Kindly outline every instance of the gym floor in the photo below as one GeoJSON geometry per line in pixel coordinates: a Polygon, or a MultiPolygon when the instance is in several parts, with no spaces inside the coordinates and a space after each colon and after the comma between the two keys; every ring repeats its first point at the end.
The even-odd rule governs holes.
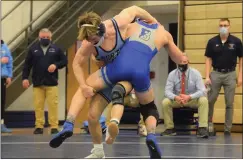
{"type": "MultiPolygon", "coordinates": [[[[43,159],[50,158],[62,159],[66,158],[77,159],[83,158],[89,155],[92,148],[92,143],[90,135],[84,134],[75,134],[64,142],[65,143],[58,148],[54,149],[49,147],[49,140],[51,139],[51,135],[47,134],[46,129],[44,135],[32,135],[33,129],[16,129],[12,135],[1,135],[1,158],[39,158],[43,159]]],[[[211,137],[207,139],[198,138],[194,135],[181,135],[170,137],[161,137],[158,131],[157,135],[157,139],[162,150],[163,154],[163,158],[183,158],[187,159],[194,158],[211,158],[218,159],[224,158],[231,159],[233,158],[242,159],[242,133],[234,133],[230,136],[226,136],[222,133],[217,133],[217,136],[211,137]]],[[[149,154],[145,142],[145,137],[138,136],[136,130],[120,130],[120,134],[117,138],[115,143],[111,146],[104,144],[104,147],[106,158],[136,158],[138,159],[149,158],[149,154]]]]}

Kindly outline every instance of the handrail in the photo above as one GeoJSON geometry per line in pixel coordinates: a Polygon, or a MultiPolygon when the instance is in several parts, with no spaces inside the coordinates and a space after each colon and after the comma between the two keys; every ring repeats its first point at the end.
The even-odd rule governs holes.
{"type": "Polygon", "coordinates": [[[61,24],[53,33],[53,35],[60,30],[63,26],[67,24],[69,20],[70,19],[78,12],[80,11],[78,10],[80,10],[85,6],[86,6],[87,3],[91,1],[85,1],[79,9],[78,8],[77,11],[74,12],[71,16],[66,19],[66,21],[61,24]]]}
{"type": "MultiPolygon", "coordinates": [[[[67,23],[66,21],[69,21],[71,18],[72,17],[83,8],[84,8],[87,3],[91,1],[88,1],[88,2],[84,4],[73,14],[64,22],[67,23]]],[[[68,28],[66,31],[65,31],[54,40],[54,43],[59,40],[62,36],[62,35],[66,33],[69,28],[77,22],[78,21],[74,21],[68,28]]],[[[17,66],[16,66],[13,72],[14,72],[18,69],[24,64],[24,60],[17,66]]],[[[99,2],[97,0],[96,2],[87,8],[87,10],[89,10],[95,5],[99,2]]],[[[20,72],[13,80],[13,82],[19,77],[23,74],[20,72]]],[[[28,48],[38,40],[38,38],[37,38],[26,48],[28,48]]],[[[60,30],[60,26],[59,28],[56,30],[60,30]]],[[[22,54],[26,51],[24,51],[20,54],[22,54]]]]}
{"type": "MultiPolygon", "coordinates": [[[[68,23],[69,20],[83,8],[85,7],[88,2],[91,2],[89,1],[85,1],[85,3],[83,3],[81,7],[78,9],[61,25],[53,32],[53,35],[58,31],[67,23],[68,23]]],[[[24,62],[23,60],[21,63],[14,68],[13,73],[21,67],[24,62]]],[[[31,44],[29,44],[27,48],[28,48],[35,43],[38,39],[37,37],[31,44]]],[[[54,43],[61,38],[61,36],[57,36],[59,37],[55,39],[54,42],[54,43]]],[[[21,55],[25,52],[27,51],[25,49],[24,51],[19,54],[21,55]]],[[[97,2],[96,3],[89,7],[88,9],[89,9],[94,6],[97,2]]],[[[61,35],[63,35],[62,33],[61,35]]]]}
{"type": "MultiPolygon", "coordinates": [[[[62,16],[61,16],[55,20],[55,22],[50,25],[49,28],[50,28],[58,22],[58,20],[60,20],[63,16],[63,15],[67,14],[66,13],[65,11],[62,15],[62,16]]],[[[14,58],[13,62],[17,61],[25,51],[25,50],[19,54],[14,58]]],[[[77,1],[71,6],[72,7],[68,9],[68,11],[74,7],[72,6],[74,6],[78,3],[80,2],[78,1],[77,1]]],[[[38,38],[36,39],[31,43],[27,46],[30,46],[36,42],[38,38]]],[[[60,6],[57,10],[61,8],[60,6]]],[[[66,1],[65,3],[62,5],[65,5],[66,1]]],[[[55,34],[53,33],[52,33],[53,35],[55,34]]]]}
{"type": "MultiPolygon", "coordinates": [[[[63,32],[54,40],[54,43],[60,39],[68,30],[70,28],[71,28],[74,23],[77,23],[77,20],[75,21],[63,32]]],[[[86,9],[89,10],[100,1],[96,1],[95,3],[88,7],[90,8],[86,9]]],[[[68,18],[64,23],[67,23],[69,20],[70,19],[74,16],[72,16],[68,18]]],[[[82,6],[78,9],[79,10],[75,12],[74,14],[76,14],[80,9],[84,8],[82,6]]],[[[56,29],[59,30],[59,29],[60,28],[56,29]]]]}
{"type": "Polygon", "coordinates": [[[19,6],[26,0],[23,0],[21,1],[15,6],[5,15],[1,18],[1,22],[2,21],[10,14],[19,6]]]}
{"type": "Polygon", "coordinates": [[[22,30],[17,33],[15,37],[14,37],[7,43],[8,45],[12,43],[15,39],[19,37],[24,31],[30,27],[30,25],[31,25],[36,21],[40,18],[38,17],[41,17],[45,12],[51,8],[51,6],[52,6],[57,3],[59,2],[57,1],[55,1],[49,5],[47,6],[49,7],[45,7],[47,8],[33,20],[25,26],[22,30]]]}
{"type": "MultiPolygon", "coordinates": [[[[65,1],[65,3],[64,3],[57,8],[56,9],[54,12],[55,12],[61,8],[62,6],[66,4],[67,1],[65,1]]],[[[19,54],[14,58],[13,62],[15,62],[18,58],[18,56],[19,58],[22,54],[23,53],[19,54]]],[[[13,46],[12,50],[14,50],[22,43],[17,44],[14,48],[13,46]]],[[[49,28],[53,26],[55,23],[56,25],[57,19],[55,22],[50,25],[52,26],[49,26],[49,28]]],[[[33,30],[31,34],[30,32],[30,35],[33,34],[33,30]]],[[[50,15],[56,14],[54,13],[50,15]]],[[[58,17],[58,19],[59,19],[59,18],[58,17]]]]}

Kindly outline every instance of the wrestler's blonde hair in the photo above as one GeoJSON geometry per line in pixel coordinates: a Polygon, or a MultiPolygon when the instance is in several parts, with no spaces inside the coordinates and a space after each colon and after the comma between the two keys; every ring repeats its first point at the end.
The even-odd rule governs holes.
{"type": "Polygon", "coordinates": [[[91,36],[96,35],[98,31],[98,26],[100,25],[101,21],[101,17],[97,14],[93,12],[87,12],[89,13],[85,13],[78,18],[78,25],[79,31],[78,40],[82,40],[86,39],[91,36]]]}

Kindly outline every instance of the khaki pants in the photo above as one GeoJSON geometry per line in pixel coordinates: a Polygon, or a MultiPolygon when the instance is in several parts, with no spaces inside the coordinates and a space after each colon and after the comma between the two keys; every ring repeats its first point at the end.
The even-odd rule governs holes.
{"type": "MultiPolygon", "coordinates": [[[[208,127],[208,101],[206,97],[199,97],[201,98],[191,100],[183,106],[188,107],[198,107],[199,125],[199,127],[208,127]]],[[[176,101],[165,98],[162,102],[163,113],[164,117],[164,121],[165,127],[166,129],[170,129],[174,128],[173,117],[172,108],[177,108],[181,107],[181,104],[178,104],[176,101]]]]}
{"type": "Polygon", "coordinates": [[[56,86],[50,87],[43,86],[39,87],[35,87],[33,88],[34,96],[35,115],[35,127],[38,128],[43,128],[44,126],[45,120],[44,115],[44,111],[45,99],[47,100],[48,108],[48,120],[51,127],[52,128],[58,128],[58,87],[56,86]]]}
{"type": "MultiPolygon", "coordinates": [[[[138,104],[138,100],[136,99],[131,99],[130,95],[129,95],[127,96],[126,96],[124,100],[124,104],[129,106],[132,107],[136,107],[140,104],[138,104]]],[[[107,115],[105,115],[106,117],[106,126],[108,126],[110,122],[111,116],[111,110],[113,105],[111,104],[113,103],[109,103],[107,107],[107,115]]],[[[143,122],[143,117],[140,113],[140,118],[139,125],[145,125],[144,120],[143,122]]]]}

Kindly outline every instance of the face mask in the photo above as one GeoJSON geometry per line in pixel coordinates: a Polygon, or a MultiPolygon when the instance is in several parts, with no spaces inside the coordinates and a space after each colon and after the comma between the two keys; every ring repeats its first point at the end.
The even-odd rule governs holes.
{"type": "Polygon", "coordinates": [[[1,44],[4,44],[4,42],[5,41],[1,40],[1,44]]]}
{"type": "Polygon", "coordinates": [[[45,39],[41,38],[40,41],[41,45],[46,46],[48,46],[50,43],[50,39],[45,39]]]}
{"type": "Polygon", "coordinates": [[[99,41],[99,42],[94,45],[96,47],[97,47],[101,46],[104,41],[104,36],[102,36],[99,41]]]}
{"type": "Polygon", "coordinates": [[[178,68],[181,72],[185,72],[188,68],[188,64],[180,64],[179,63],[178,68]]]}
{"type": "Polygon", "coordinates": [[[225,27],[220,27],[219,33],[221,34],[219,35],[227,35],[228,33],[228,29],[225,27]]]}

